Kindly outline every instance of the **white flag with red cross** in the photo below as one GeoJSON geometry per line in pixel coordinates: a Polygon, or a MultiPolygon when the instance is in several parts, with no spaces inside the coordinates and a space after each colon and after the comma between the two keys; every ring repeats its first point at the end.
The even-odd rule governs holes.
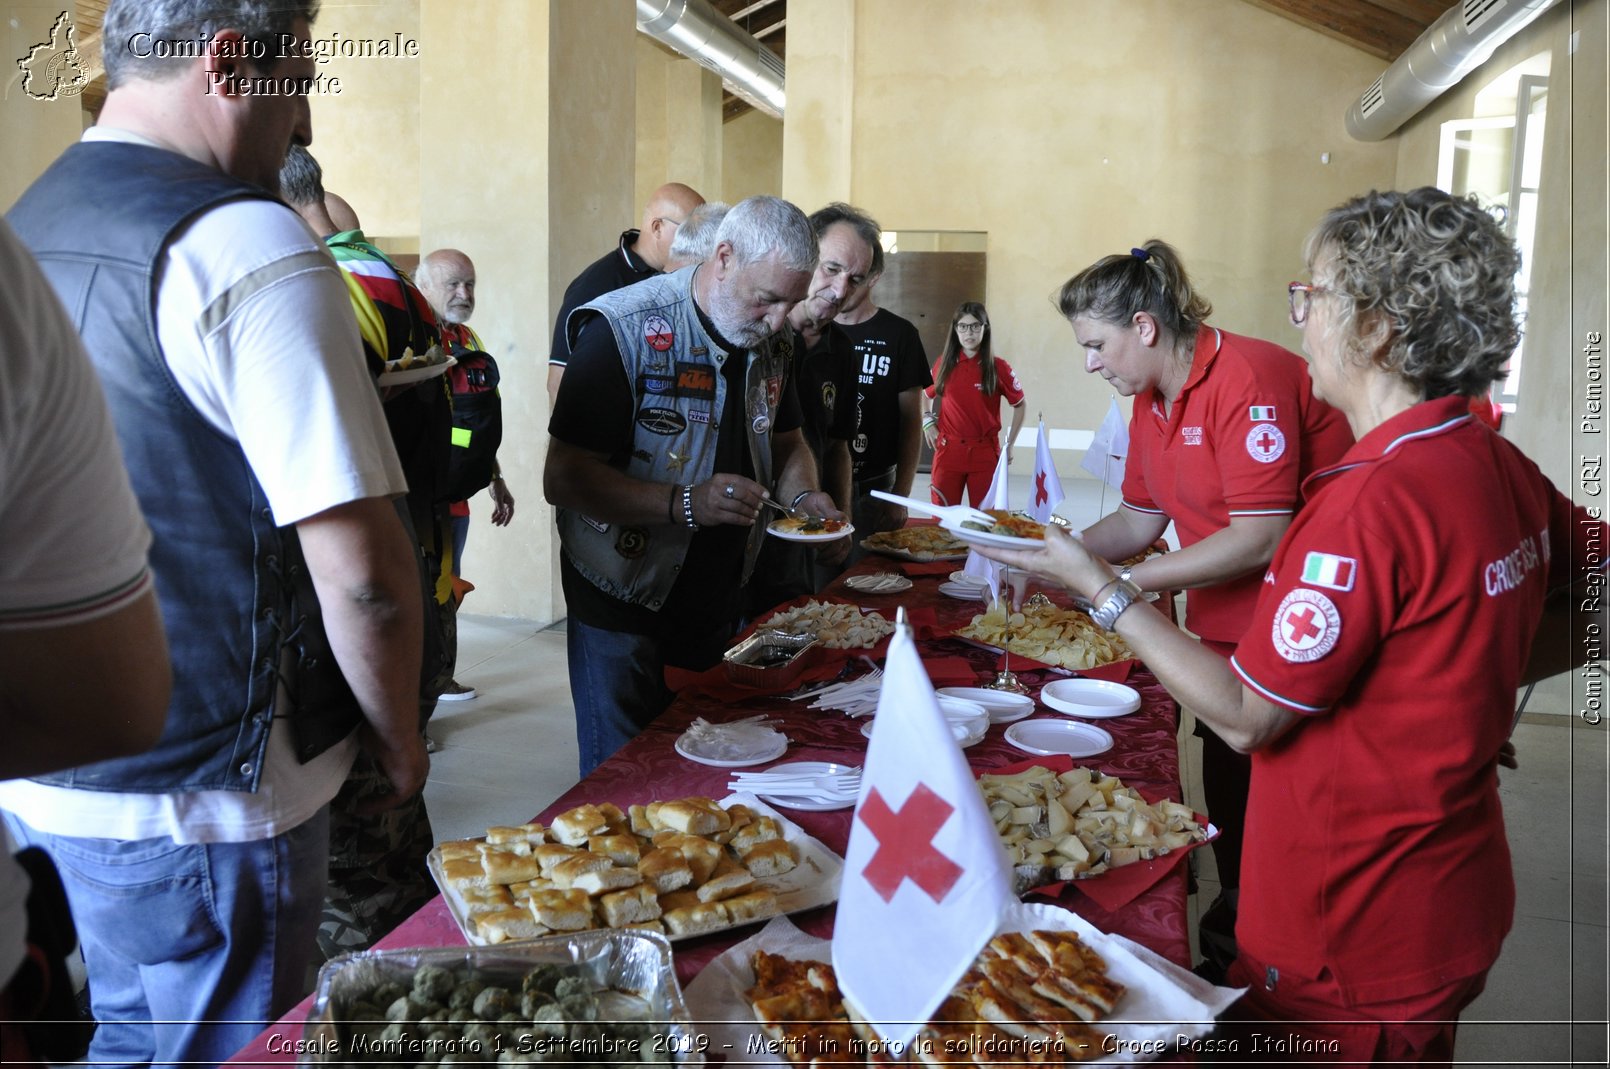
{"type": "MultiPolygon", "coordinates": [[[[970,548],[963,569],[965,574],[978,577],[986,582],[990,592],[989,605],[993,605],[1000,598],[1001,566],[970,548]]],[[[1006,452],[1002,449],[991,484],[981,506],[986,509],[1010,510],[1009,499],[1009,478],[1006,452]]]]}
{"type": "Polygon", "coordinates": [[[845,859],[832,944],[833,965],[844,996],[887,1042],[906,1045],[930,1018],[996,930],[1002,913],[1013,901],[1008,860],[973,775],[939,708],[907,627],[899,627],[892,640],[845,859]]]}
{"type": "Polygon", "coordinates": [[[1048,437],[1042,417],[1039,421],[1036,451],[1036,461],[1028,511],[1033,518],[1042,523],[1048,523],[1057,505],[1064,499],[1065,495],[1051,455],[1048,437]]]}

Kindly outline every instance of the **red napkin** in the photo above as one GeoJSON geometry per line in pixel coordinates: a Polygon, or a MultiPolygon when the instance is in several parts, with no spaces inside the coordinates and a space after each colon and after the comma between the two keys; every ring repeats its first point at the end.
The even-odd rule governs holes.
{"type": "Polygon", "coordinates": [[[977,673],[967,658],[959,656],[944,656],[923,659],[923,665],[935,688],[955,686],[972,686],[977,684],[977,673]]]}
{"type": "MultiPolygon", "coordinates": [[[[1030,889],[1027,893],[1057,898],[1070,884],[1110,912],[1114,912],[1133,901],[1160,881],[1182,863],[1187,853],[1203,843],[1193,843],[1184,847],[1173,849],[1164,857],[1113,868],[1097,876],[1071,881],[1063,881],[1030,889]]],[[[1035,758],[981,771],[993,774],[1013,774],[1038,765],[1059,773],[1074,768],[1074,759],[1065,754],[1035,758]]],[[[1149,803],[1169,798],[1169,792],[1138,784],[1135,788],[1149,803]]],[[[1197,813],[1194,818],[1204,827],[1210,826],[1207,818],[1197,813]]]]}
{"type": "Polygon", "coordinates": [[[898,566],[909,577],[923,577],[941,575],[946,576],[961,567],[961,562],[957,560],[938,560],[934,561],[901,561],[898,566]]]}
{"type": "MultiPolygon", "coordinates": [[[[740,701],[791,692],[811,683],[834,679],[842,670],[843,658],[825,657],[805,669],[787,685],[762,688],[752,687],[735,682],[727,676],[725,665],[720,664],[701,672],[669,666],[663,670],[667,688],[683,697],[699,694],[721,701],[740,701]]],[[[826,651],[833,654],[842,651],[826,651]]]]}

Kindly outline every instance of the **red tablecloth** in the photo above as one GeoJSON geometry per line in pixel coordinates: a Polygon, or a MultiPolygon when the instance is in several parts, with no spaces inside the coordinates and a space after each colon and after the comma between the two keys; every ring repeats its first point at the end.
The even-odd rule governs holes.
{"type": "MultiPolygon", "coordinates": [[[[787,751],[775,761],[824,760],[861,764],[868,743],[860,733],[862,722],[836,712],[806,710],[807,702],[760,696],[736,704],[696,694],[682,698],[630,743],[536,817],[541,823],[583,802],[609,801],[621,806],[689,795],[724,797],[730,770],[693,763],[674,752],[674,741],[696,717],[719,723],[768,712],[791,740],[787,751]]],[[[1143,695],[1139,712],[1102,722],[1116,742],[1108,753],[1079,762],[1112,774],[1150,797],[1182,798],[1176,744],[1177,706],[1154,677],[1140,668],[1127,681],[1143,695]]],[[[1191,964],[1187,930],[1186,875],[1182,866],[1117,911],[1110,912],[1077,888],[1069,888],[1058,901],[1104,930],[1132,938],[1188,969],[1191,964]]],[[[915,577],[913,589],[896,594],[871,595],[848,590],[839,579],[823,594],[879,610],[892,618],[897,605],[932,608],[941,635],[964,625],[983,608],[981,602],[952,599],[936,592],[943,576],[915,577]]],[[[377,948],[462,945],[466,942],[439,896],[378,943],[377,948]]],[[[230,1065],[294,1063],[288,1042],[298,1037],[312,1001],[308,998],[231,1059],[230,1065]]],[[[994,678],[1000,654],[958,638],[919,640],[919,651],[925,660],[962,658],[974,667],[976,686],[994,678]]],[[[677,975],[685,984],[717,954],[754,931],[750,927],[676,943],[675,955],[677,975]]],[[[788,816],[838,854],[845,852],[853,810],[826,813],[788,812],[788,816]]],[[[966,754],[973,769],[981,771],[1021,762],[1025,755],[1003,739],[1005,727],[997,725],[966,754]]],[[[831,905],[793,917],[802,930],[824,936],[831,935],[834,911],[831,905]]],[[[1042,684],[1067,673],[1037,670],[1018,674],[1034,695],[1042,684]]],[[[871,556],[846,574],[896,569],[897,561],[871,556]]],[[[1041,704],[1034,716],[1058,717],[1041,704]]],[[[852,674],[866,670],[851,658],[852,674]]],[[[527,815],[509,813],[511,824],[527,815]]]]}

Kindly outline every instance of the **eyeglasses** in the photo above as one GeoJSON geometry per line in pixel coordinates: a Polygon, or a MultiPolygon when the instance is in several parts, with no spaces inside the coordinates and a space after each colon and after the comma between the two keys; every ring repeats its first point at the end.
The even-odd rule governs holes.
{"type": "Polygon", "coordinates": [[[656,217],[655,221],[660,222],[667,223],[675,227],[679,227],[683,225],[683,221],[674,219],[667,217],[656,217]]]}
{"type": "Polygon", "coordinates": [[[1301,326],[1306,320],[1312,295],[1337,292],[1331,288],[1293,281],[1288,284],[1288,292],[1291,322],[1295,325],[1301,326]]]}
{"type": "Polygon", "coordinates": [[[956,323],[955,330],[959,333],[977,333],[986,330],[986,324],[980,323],[956,323]]]}

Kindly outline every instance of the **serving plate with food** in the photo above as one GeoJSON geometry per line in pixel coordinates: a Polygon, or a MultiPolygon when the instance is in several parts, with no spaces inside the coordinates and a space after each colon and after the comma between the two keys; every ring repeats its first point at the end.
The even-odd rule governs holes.
{"type": "Polygon", "coordinates": [[[386,387],[412,384],[444,374],[457,363],[456,358],[447,354],[437,345],[432,345],[428,351],[418,355],[410,348],[405,349],[401,357],[386,361],[382,372],[376,379],[377,385],[386,387]]]}
{"type": "Polygon", "coordinates": [[[941,522],[941,526],[963,541],[974,544],[1004,548],[1038,549],[1044,545],[1045,525],[1026,514],[996,509],[984,510],[993,522],[986,528],[981,520],[949,518],[941,522]]]}
{"type": "Polygon", "coordinates": [[[854,531],[854,526],[847,521],[820,517],[789,515],[773,521],[767,525],[767,533],[784,540],[809,543],[833,541],[850,536],[854,531]]]}
{"type": "Polygon", "coordinates": [[[933,524],[921,524],[890,531],[878,532],[862,540],[860,544],[865,550],[896,558],[919,562],[965,559],[968,546],[944,528],[933,524]]]}
{"type": "Polygon", "coordinates": [[[843,859],[774,809],[750,794],[736,793],[718,802],[702,796],[672,799],[622,809],[610,803],[585,804],[560,813],[549,826],[529,824],[489,828],[483,838],[440,843],[428,854],[427,865],[465,939],[476,946],[605,928],[658,930],[674,941],[836,902],[843,859]]]}
{"type": "Polygon", "coordinates": [[[1134,654],[1121,637],[1100,627],[1082,610],[1061,608],[1047,600],[1029,600],[1019,611],[1009,611],[1005,605],[998,603],[955,632],[955,636],[976,641],[991,648],[1034,659],[1044,664],[1074,670],[1083,670],[1132,659],[1134,654]]]}
{"type": "Polygon", "coordinates": [[[797,635],[814,635],[821,646],[830,649],[870,649],[894,631],[893,624],[880,613],[847,603],[818,601],[814,598],[783,610],[762,621],[758,629],[797,635]]]}

